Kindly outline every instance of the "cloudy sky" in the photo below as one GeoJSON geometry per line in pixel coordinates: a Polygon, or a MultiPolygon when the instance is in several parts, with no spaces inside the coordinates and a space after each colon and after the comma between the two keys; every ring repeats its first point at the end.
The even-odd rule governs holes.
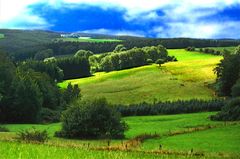
{"type": "Polygon", "coordinates": [[[71,32],[79,31],[83,32],[120,35],[130,35],[150,37],[158,37],[162,38],[169,37],[181,37],[204,38],[240,38],[240,0],[0,0],[0,28],[29,29],[42,29],[71,32]]]}

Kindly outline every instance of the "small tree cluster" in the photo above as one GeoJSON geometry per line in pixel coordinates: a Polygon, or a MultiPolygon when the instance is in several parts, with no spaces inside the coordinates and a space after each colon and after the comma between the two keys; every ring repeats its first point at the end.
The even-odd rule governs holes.
{"type": "Polygon", "coordinates": [[[113,108],[109,106],[105,99],[97,99],[90,101],[78,101],[72,104],[67,110],[63,112],[62,121],[62,129],[60,132],[56,132],[56,136],[72,138],[124,138],[124,131],[126,128],[126,124],[121,121],[120,114],[116,112],[113,108]]]}
{"type": "Polygon", "coordinates": [[[191,46],[188,47],[184,50],[189,51],[195,51],[195,47],[189,47],[191,46]]]}
{"type": "MultiPolygon", "coordinates": [[[[210,48],[200,48],[199,51],[203,53],[215,55],[221,55],[224,53],[221,53],[221,51],[210,48]]],[[[225,51],[224,50],[224,52],[225,52],[225,51]]]]}
{"type": "Polygon", "coordinates": [[[159,59],[163,59],[165,62],[175,60],[174,57],[172,57],[168,56],[167,49],[160,45],[156,46],[140,48],[135,48],[125,51],[120,52],[113,54],[107,54],[104,56],[98,57],[102,59],[98,60],[94,60],[96,61],[100,61],[100,70],[107,71],[120,70],[128,68],[136,67],[145,65],[151,63],[151,61],[155,61],[159,59]]]}

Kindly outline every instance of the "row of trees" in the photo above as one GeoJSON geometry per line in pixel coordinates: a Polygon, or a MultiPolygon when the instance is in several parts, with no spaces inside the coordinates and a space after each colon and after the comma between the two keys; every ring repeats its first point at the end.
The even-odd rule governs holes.
{"type": "Polygon", "coordinates": [[[137,104],[132,104],[128,106],[122,105],[117,105],[113,106],[116,107],[117,111],[121,113],[123,117],[124,116],[135,116],[150,115],[171,114],[193,113],[199,112],[212,111],[219,111],[223,107],[225,103],[224,100],[220,100],[214,99],[209,101],[194,99],[190,100],[184,100],[172,101],[160,102],[162,101],[151,103],[147,103],[145,102],[137,104]]]}
{"type": "Polygon", "coordinates": [[[197,51],[208,54],[217,55],[222,55],[229,52],[227,50],[224,50],[222,53],[221,51],[210,48],[201,48],[197,49],[194,47],[188,47],[184,49],[187,51],[197,51]]]}
{"type": "Polygon", "coordinates": [[[173,57],[168,56],[168,53],[166,49],[162,46],[161,45],[148,47],[140,48],[135,48],[128,50],[122,45],[118,45],[115,49],[114,52],[99,56],[100,57],[93,57],[89,59],[93,66],[97,67],[96,70],[101,71],[105,71],[120,70],[124,69],[129,68],[146,65],[146,64],[151,63],[152,63],[158,60],[160,62],[159,58],[160,59],[162,59],[162,63],[168,61],[177,60],[173,57]]]}

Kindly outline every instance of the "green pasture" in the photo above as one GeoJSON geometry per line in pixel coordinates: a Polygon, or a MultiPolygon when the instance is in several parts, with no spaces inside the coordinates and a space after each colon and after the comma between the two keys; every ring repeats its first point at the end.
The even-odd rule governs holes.
{"type": "Polygon", "coordinates": [[[113,39],[101,39],[89,38],[83,39],[85,38],[80,39],[82,38],[57,38],[57,40],[67,41],[74,42],[89,42],[96,43],[111,42],[120,42],[123,40],[113,39]]]}
{"type": "Polygon", "coordinates": [[[175,56],[178,60],[177,62],[170,62],[165,64],[160,68],[156,64],[134,68],[118,71],[113,71],[108,73],[102,72],[95,73],[92,77],[68,80],[58,84],[59,86],[65,88],[70,81],[73,84],[78,84],[82,91],[83,98],[90,99],[93,97],[106,97],[109,102],[115,104],[126,104],[139,103],[144,101],[151,102],[155,99],[163,101],[169,101],[167,100],[175,101],[180,99],[185,100],[196,98],[197,99],[210,99],[215,98],[215,94],[207,85],[214,83],[216,76],[213,71],[213,70],[222,57],[194,52],[187,52],[183,49],[173,49],[168,51],[171,56],[175,56]]]}
{"type": "Polygon", "coordinates": [[[239,144],[240,140],[239,130],[240,132],[240,124],[232,125],[224,125],[224,122],[217,122],[209,120],[209,116],[214,114],[217,112],[206,112],[204,113],[181,114],[175,115],[143,116],[127,117],[122,119],[129,125],[129,129],[126,133],[126,139],[122,140],[112,140],[111,143],[112,146],[121,144],[122,141],[126,141],[138,135],[147,133],[148,134],[159,134],[161,138],[156,138],[147,140],[138,147],[129,152],[123,151],[110,151],[104,150],[98,151],[92,150],[87,150],[86,145],[88,142],[91,148],[102,146],[107,146],[107,140],[88,140],[68,139],[64,139],[53,137],[53,132],[60,130],[60,123],[43,125],[39,124],[14,124],[0,125],[6,127],[11,131],[7,133],[0,133],[0,158],[69,158],[77,158],[81,157],[86,158],[111,158],[115,159],[126,158],[180,158],[195,158],[191,156],[159,155],[152,153],[145,153],[150,152],[160,149],[158,148],[161,143],[163,150],[179,152],[187,152],[192,149],[197,152],[203,152],[206,156],[210,156],[213,154],[219,156],[220,153],[232,156],[239,156],[240,149],[239,144]],[[32,128],[33,126],[37,129],[45,130],[46,128],[50,135],[50,140],[44,144],[28,144],[15,142],[10,142],[15,136],[16,132],[26,129],[32,128]],[[208,125],[214,125],[218,127],[205,130],[173,136],[163,136],[170,131],[180,131],[196,127],[205,126],[208,125]]]}

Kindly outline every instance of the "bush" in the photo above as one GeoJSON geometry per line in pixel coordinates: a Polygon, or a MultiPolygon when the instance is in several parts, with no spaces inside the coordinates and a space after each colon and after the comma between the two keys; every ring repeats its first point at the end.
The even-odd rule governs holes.
{"type": "Polygon", "coordinates": [[[213,116],[211,116],[212,121],[213,120],[226,121],[239,121],[240,119],[240,98],[237,98],[233,99],[226,104],[219,113],[213,116]]]}
{"type": "Polygon", "coordinates": [[[234,97],[239,97],[240,95],[240,80],[238,80],[236,84],[232,87],[231,91],[231,95],[234,97]]]}
{"type": "Polygon", "coordinates": [[[62,137],[73,138],[124,138],[124,131],[126,128],[126,124],[123,122],[121,120],[120,114],[116,112],[113,108],[109,106],[105,99],[97,99],[92,101],[78,101],[71,106],[63,113],[62,118],[62,129],[60,132],[56,132],[56,136],[62,137]]]}
{"type": "Polygon", "coordinates": [[[1,126],[0,127],[0,132],[9,132],[9,129],[5,127],[1,126]]]}
{"type": "Polygon", "coordinates": [[[58,122],[60,121],[60,117],[61,115],[60,111],[54,110],[52,110],[48,108],[42,108],[40,112],[40,121],[43,123],[51,123],[58,122]]]}
{"type": "Polygon", "coordinates": [[[43,143],[47,141],[49,139],[48,134],[46,130],[40,131],[42,130],[38,130],[34,128],[32,128],[32,129],[20,131],[17,134],[17,139],[21,140],[25,142],[38,142],[43,143]]]}
{"type": "Polygon", "coordinates": [[[150,64],[154,63],[153,62],[153,60],[151,59],[147,59],[147,63],[150,64]]]}

